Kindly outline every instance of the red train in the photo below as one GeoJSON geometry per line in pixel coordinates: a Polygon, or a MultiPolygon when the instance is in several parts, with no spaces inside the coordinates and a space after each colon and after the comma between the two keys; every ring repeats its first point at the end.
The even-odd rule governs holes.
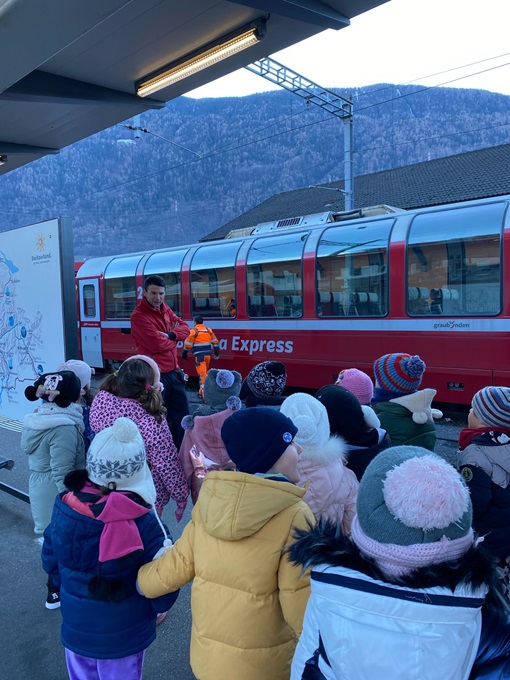
{"type": "Polygon", "coordinates": [[[372,374],[372,360],[385,353],[402,351],[420,355],[427,365],[423,385],[437,388],[437,401],[467,405],[475,391],[488,384],[510,384],[510,267],[505,267],[505,257],[510,257],[510,196],[405,212],[385,206],[346,213],[328,213],[298,217],[262,225],[220,241],[86,260],[77,272],[81,357],[96,368],[124,359],[135,351],[130,333],[130,313],[142,295],[144,276],[157,273],[166,280],[166,302],[187,321],[199,313],[215,330],[222,344],[218,366],[237,369],[244,375],[254,364],[267,359],[283,360],[288,369],[288,385],[316,388],[335,379],[340,369],[355,366],[372,374]]]}

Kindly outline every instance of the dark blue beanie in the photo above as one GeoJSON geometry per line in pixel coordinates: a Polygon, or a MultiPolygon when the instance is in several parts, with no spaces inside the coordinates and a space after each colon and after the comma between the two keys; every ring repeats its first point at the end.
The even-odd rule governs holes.
{"type": "Polygon", "coordinates": [[[268,407],[255,407],[247,409],[243,409],[235,412],[225,420],[221,430],[221,436],[229,456],[239,471],[253,474],[268,472],[282,455],[297,434],[297,429],[292,420],[276,410],[268,407]]]}

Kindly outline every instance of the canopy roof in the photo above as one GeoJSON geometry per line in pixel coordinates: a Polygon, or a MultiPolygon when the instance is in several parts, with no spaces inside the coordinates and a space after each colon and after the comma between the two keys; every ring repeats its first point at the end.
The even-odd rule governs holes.
{"type": "Polygon", "coordinates": [[[58,153],[61,148],[152,108],[162,108],[166,102],[213,80],[328,28],[338,29],[348,25],[351,18],[384,3],[389,0],[251,0],[232,2],[213,0],[53,0],[0,0],[0,154],[6,162],[0,166],[0,175],[46,155],[58,153]],[[266,20],[266,37],[252,47],[145,98],[136,95],[135,83],[149,74],[260,18],[266,20]]]}

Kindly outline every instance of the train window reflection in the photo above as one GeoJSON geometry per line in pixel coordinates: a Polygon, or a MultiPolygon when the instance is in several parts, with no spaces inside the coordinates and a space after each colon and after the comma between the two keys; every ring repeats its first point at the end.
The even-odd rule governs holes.
{"type": "Polygon", "coordinates": [[[199,248],[193,257],[191,265],[191,284],[192,312],[208,318],[235,316],[235,308],[233,304],[235,297],[235,264],[239,243],[223,243],[219,245],[210,245],[199,248]]]}
{"type": "Polygon", "coordinates": [[[394,219],[388,219],[352,228],[345,226],[326,229],[318,244],[316,277],[317,283],[317,316],[337,317],[370,316],[385,316],[388,312],[388,273],[387,264],[389,238],[394,219]]]}
{"type": "Polygon", "coordinates": [[[413,221],[409,234],[407,250],[407,309],[409,314],[417,316],[430,315],[455,316],[498,315],[501,310],[501,238],[505,205],[500,202],[488,205],[437,212],[418,215],[413,221]]]}
{"type": "Polygon", "coordinates": [[[144,268],[144,278],[150,275],[160,275],[165,281],[165,301],[178,316],[182,316],[181,265],[187,250],[174,251],[158,252],[150,256],[144,268]]]}
{"type": "Polygon", "coordinates": [[[302,265],[303,247],[309,232],[304,233],[288,234],[257,239],[251,246],[247,258],[247,308],[249,317],[269,317],[300,318],[303,314],[302,265]]]}
{"type": "Polygon", "coordinates": [[[135,278],[136,270],[142,255],[130,256],[115,258],[109,263],[105,271],[104,279],[105,297],[105,314],[107,319],[128,318],[136,305],[136,282],[135,278]]]}
{"type": "Polygon", "coordinates": [[[83,304],[84,316],[88,318],[92,318],[96,317],[96,307],[95,286],[91,284],[83,285],[83,304]]]}

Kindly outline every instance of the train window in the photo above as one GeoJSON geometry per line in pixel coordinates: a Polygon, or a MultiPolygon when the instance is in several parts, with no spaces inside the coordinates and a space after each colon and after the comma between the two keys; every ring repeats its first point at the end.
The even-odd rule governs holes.
{"type": "Polygon", "coordinates": [[[144,278],[150,275],[160,275],[165,281],[165,301],[178,316],[182,316],[181,270],[182,262],[187,250],[158,252],[150,256],[145,265],[144,270],[144,278]]]}
{"type": "Polygon", "coordinates": [[[249,250],[247,260],[247,301],[248,317],[290,317],[299,318],[303,315],[302,260],[304,244],[308,235],[307,233],[289,234],[260,238],[254,241],[249,250]]]}
{"type": "Polygon", "coordinates": [[[320,239],[317,251],[317,267],[316,271],[317,289],[317,314],[322,317],[385,316],[388,311],[388,279],[387,266],[389,237],[395,219],[388,219],[360,225],[354,228],[347,226],[339,226],[326,229],[320,239]]]}
{"type": "Polygon", "coordinates": [[[92,318],[96,317],[96,307],[95,286],[91,284],[87,284],[83,286],[83,306],[84,316],[88,318],[92,318]]]}
{"type": "Polygon", "coordinates": [[[239,243],[223,243],[219,245],[209,245],[199,248],[194,255],[191,264],[191,283],[192,313],[210,318],[235,316],[235,310],[232,306],[236,296],[235,289],[235,264],[239,243]]]}
{"type": "Polygon", "coordinates": [[[136,283],[135,276],[138,264],[142,255],[133,255],[131,256],[114,258],[108,265],[105,271],[104,278],[105,300],[105,311],[107,319],[128,318],[136,305],[136,283]]]}
{"type": "Polygon", "coordinates": [[[429,315],[456,316],[498,315],[502,309],[501,292],[501,261],[502,231],[505,206],[502,202],[485,205],[440,211],[417,215],[413,220],[409,234],[407,248],[407,310],[410,315],[418,316],[429,315]]]}

